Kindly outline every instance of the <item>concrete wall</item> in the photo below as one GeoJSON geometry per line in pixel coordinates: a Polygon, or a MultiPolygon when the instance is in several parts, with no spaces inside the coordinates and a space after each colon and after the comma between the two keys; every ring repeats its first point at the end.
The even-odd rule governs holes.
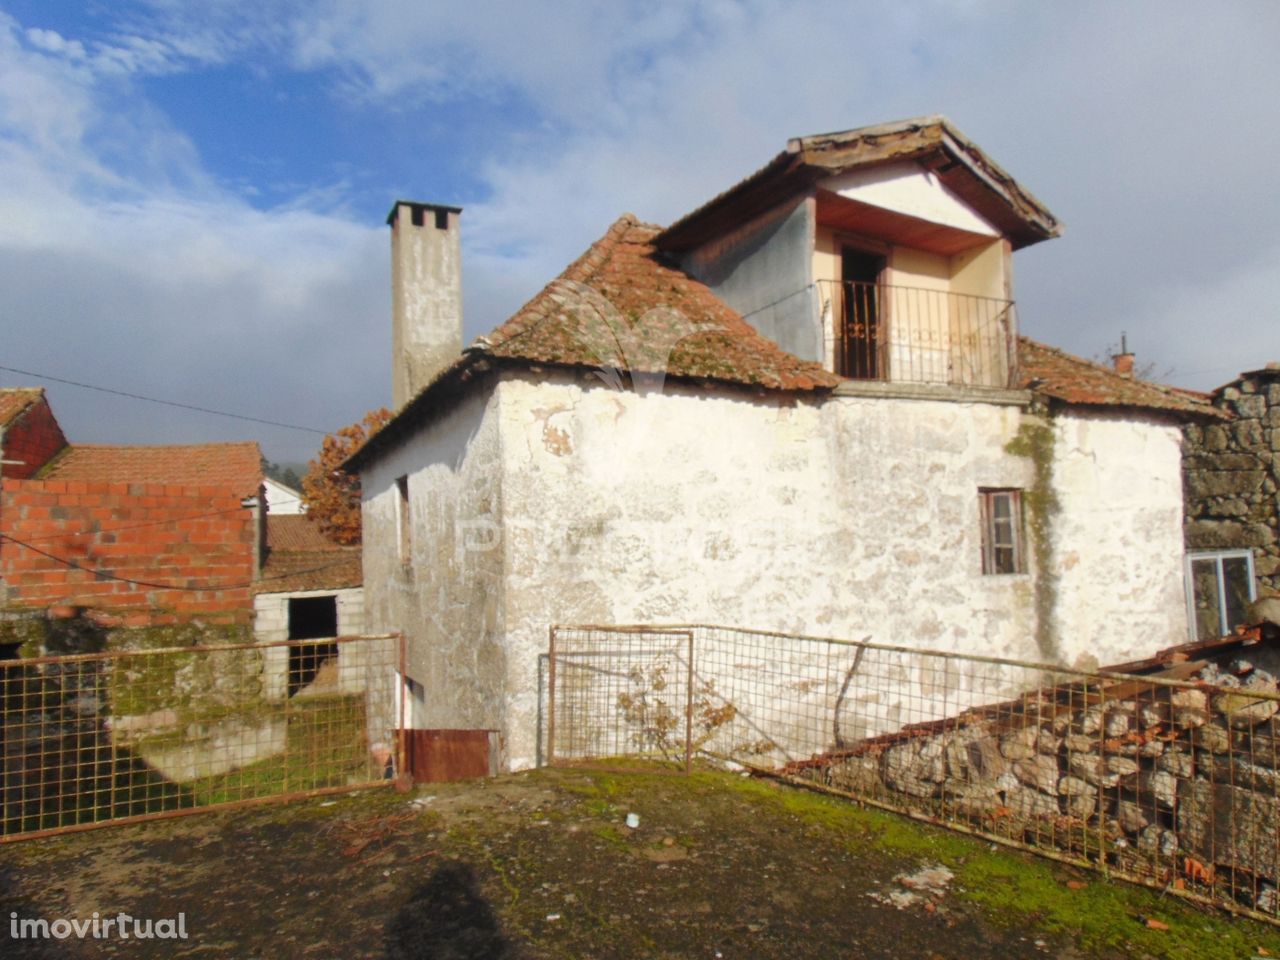
{"type": "MultiPolygon", "coordinates": [[[[338,636],[358,635],[365,632],[363,588],[342,589],[259,594],[254,597],[254,640],[263,643],[288,641],[289,615],[289,600],[295,598],[335,596],[338,636]]],[[[262,650],[264,661],[264,683],[268,698],[283,698],[287,690],[289,650],[286,646],[262,650]]]]}
{"type": "Polygon", "coordinates": [[[275,642],[288,640],[288,608],[290,599],[329,596],[336,596],[338,635],[357,635],[365,632],[363,588],[356,587],[343,589],[303,591],[283,593],[260,593],[254,597],[254,637],[257,642],[275,642]]]}
{"type": "Polygon", "coordinates": [[[824,356],[823,337],[815,291],[812,287],[812,254],[814,238],[813,199],[802,198],[761,215],[741,227],[686,254],[681,267],[708,286],[720,298],[740,313],[755,329],[788,352],[805,359],[821,362],[824,356]]]}
{"type": "Polygon", "coordinates": [[[466,729],[503,728],[508,652],[502,644],[503,544],[498,535],[502,502],[497,401],[495,392],[481,388],[443,417],[362,474],[364,567],[366,629],[372,632],[404,631],[408,641],[407,674],[424,688],[423,702],[413,712],[420,727],[466,729]],[[409,477],[411,563],[402,563],[399,554],[397,477],[409,477]]]}

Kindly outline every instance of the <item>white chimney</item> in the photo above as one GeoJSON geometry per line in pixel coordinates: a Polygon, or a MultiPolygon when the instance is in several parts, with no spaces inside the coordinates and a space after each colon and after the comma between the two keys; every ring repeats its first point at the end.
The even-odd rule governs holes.
{"type": "Polygon", "coordinates": [[[391,226],[392,287],[392,406],[397,412],[462,352],[462,309],[459,219],[462,208],[397,200],[386,221],[391,226]]]}

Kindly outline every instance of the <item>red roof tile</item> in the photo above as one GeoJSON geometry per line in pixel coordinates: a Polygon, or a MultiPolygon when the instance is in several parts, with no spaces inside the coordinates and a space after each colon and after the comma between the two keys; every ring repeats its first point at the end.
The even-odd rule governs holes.
{"type": "Polygon", "coordinates": [[[596,367],[708,380],[787,391],[813,391],[834,388],[841,380],[818,365],[791,355],[760,334],[704,285],[662,259],[652,244],[660,229],[628,214],[616,221],[602,238],[504,324],[475,344],[485,353],[496,358],[581,367],[596,367]]]}
{"type": "Polygon", "coordinates": [[[269,515],[267,522],[267,546],[270,550],[289,551],[340,551],[348,548],[329,540],[321,531],[318,525],[305,514],[287,515],[269,515]]]}
{"type": "Polygon", "coordinates": [[[167,484],[185,486],[228,486],[245,496],[255,495],[262,478],[260,450],[256,441],[191,445],[139,446],[91,445],[71,445],[40,471],[39,479],[78,480],[100,482],[167,484]]]}
{"type": "Polygon", "coordinates": [[[1186,391],[1119,374],[1111,369],[1021,336],[1018,340],[1022,385],[1040,394],[1070,405],[1113,407],[1166,411],[1174,415],[1223,419],[1227,416],[1203,398],[1186,391]]]}
{"type": "Polygon", "coordinates": [[[7,426],[29,407],[40,400],[44,394],[43,388],[0,388],[0,428],[7,426]]]}
{"type": "Polygon", "coordinates": [[[253,587],[254,594],[331,590],[362,586],[361,548],[336,544],[324,537],[317,525],[304,515],[267,516],[267,555],[261,578],[253,587]]]}

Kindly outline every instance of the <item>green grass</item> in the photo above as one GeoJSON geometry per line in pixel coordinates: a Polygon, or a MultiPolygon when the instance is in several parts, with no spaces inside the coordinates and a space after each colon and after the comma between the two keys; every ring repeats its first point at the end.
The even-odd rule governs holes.
{"type": "Polygon", "coordinates": [[[189,782],[183,785],[192,792],[197,804],[214,804],[343,785],[379,779],[380,771],[373,769],[365,737],[363,710],[352,708],[361,698],[335,697],[314,698],[290,703],[288,710],[287,748],[283,753],[225,773],[189,782]]]}
{"type": "Polygon", "coordinates": [[[955,895],[981,905],[993,921],[1011,923],[1029,919],[1047,933],[1068,935],[1087,948],[1110,947],[1173,960],[1195,960],[1206,957],[1253,957],[1261,945],[1273,956],[1280,956],[1280,929],[1213,910],[1143,887],[1106,879],[1102,874],[1074,868],[886,812],[864,808],[843,799],[763,781],[738,781],[734,788],[746,799],[830,831],[856,851],[872,846],[891,853],[944,864],[955,873],[955,895]],[[1170,926],[1168,930],[1149,929],[1144,919],[1153,917],[1170,926]],[[1081,889],[1069,889],[1065,880],[1074,878],[1087,884],[1081,889]]]}

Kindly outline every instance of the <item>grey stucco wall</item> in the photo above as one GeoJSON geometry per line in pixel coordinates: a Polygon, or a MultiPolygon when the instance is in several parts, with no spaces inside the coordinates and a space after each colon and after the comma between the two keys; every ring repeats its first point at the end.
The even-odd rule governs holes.
{"type": "Polygon", "coordinates": [[[823,334],[812,277],[812,259],[814,228],[814,206],[810,198],[803,198],[765,213],[735,230],[689,252],[682,260],[682,268],[709,286],[716,295],[740,313],[756,330],[792,354],[818,363],[824,360],[823,334]]]}

